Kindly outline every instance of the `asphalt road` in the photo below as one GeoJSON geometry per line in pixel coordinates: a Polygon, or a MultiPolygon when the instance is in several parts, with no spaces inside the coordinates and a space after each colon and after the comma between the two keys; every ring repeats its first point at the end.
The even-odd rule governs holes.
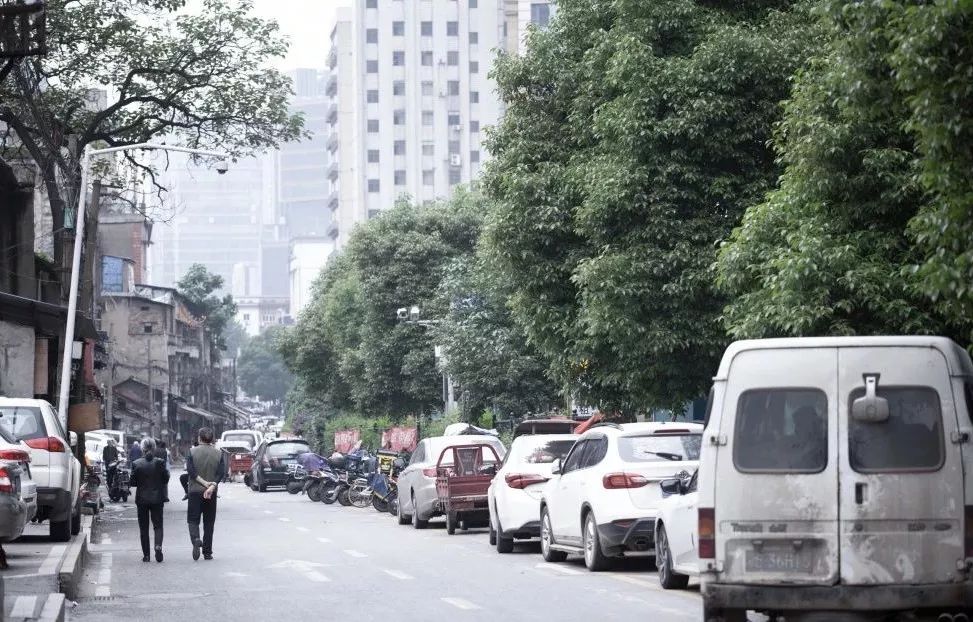
{"type": "Polygon", "coordinates": [[[92,536],[92,555],[82,582],[80,602],[68,612],[68,619],[89,622],[124,619],[145,622],[177,619],[234,621],[293,619],[299,615],[325,619],[507,621],[555,619],[559,622],[640,619],[681,622],[701,619],[701,600],[696,587],[686,591],[662,591],[654,572],[644,571],[644,563],[633,560],[608,573],[589,573],[578,559],[559,564],[544,564],[537,544],[518,544],[513,554],[500,555],[489,545],[485,529],[448,536],[440,520],[421,532],[398,524],[392,516],[374,510],[329,506],[282,492],[254,493],[240,483],[221,487],[213,560],[193,562],[185,521],[185,504],[174,472],[165,518],[165,562],[142,563],[134,505],[112,504],[104,510],[92,536]]]}

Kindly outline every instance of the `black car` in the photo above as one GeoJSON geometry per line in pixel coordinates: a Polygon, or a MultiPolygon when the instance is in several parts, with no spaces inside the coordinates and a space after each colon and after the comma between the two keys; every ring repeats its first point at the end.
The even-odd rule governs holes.
{"type": "Polygon", "coordinates": [[[303,439],[280,439],[265,439],[255,451],[250,480],[252,489],[265,492],[268,486],[285,486],[288,480],[288,468],[292,465],[297,464],[297,455],[310,451],[309,444],[303,439]]]}

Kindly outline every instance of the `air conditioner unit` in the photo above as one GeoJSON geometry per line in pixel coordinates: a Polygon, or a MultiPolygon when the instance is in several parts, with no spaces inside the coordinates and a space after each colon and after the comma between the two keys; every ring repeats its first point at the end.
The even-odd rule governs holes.
{"type": "Polygon", "coordinates": [[[451,166],[461,166],[461,158],[459,154],[450,154],[449,158],[449,162],[451,166]]]}

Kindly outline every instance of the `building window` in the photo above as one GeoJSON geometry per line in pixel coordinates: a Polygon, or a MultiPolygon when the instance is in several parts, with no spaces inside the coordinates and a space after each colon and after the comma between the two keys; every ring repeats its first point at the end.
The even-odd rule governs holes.
{"type": "Polygon", "coordinates": [[[469,64],[469,70],[471,74],[475,74],[479,73],[479,63],[476,61],[471,61],[469,64]]]}
{"type": "Polygon", "coordinates": [[[432,51],[422,51],[421,54],[421,64],[424,66],[433,66],[433,55],[432,51]]]}
{"type": "Polygon", "coordinates": [[[460,86],[459,81],[448,81],[447,88],[448,95],[453,96],[458,96],[459,94],[460,86]]]}
{"type": "Polygon", "coordinates": [[[249,322],[250,318],[250,314],[246,313],[242,315],[245,322],[249,322]]]}
{"type": "Polygon", "coordinates": [[[380,160],[380,150],[367,150],[367,161],[370,163],[378,163],[380,160]]]}
{"type": "Polygon", "coordinates": [[[366,60],[366,72],[371,74],[378,73],[378,60],[366,60]]]}
{"type": "Polygon", "coordinates": [[[448,176],[450,186],[461,183],[461,169],[457,168],[450,168],[448,176]]]}
{"type": "Polygon", "coordinates": [[[452,127],[452,126],[456,126],[460,125],[460,114],[457,112],[450,112],[448,116],[448,125],[452,127]]]}
{"type": "Polygon", "coordinates": [[[379,121],[376,119],[368,119],[367,122],[367,131],[370,133],[375,133],[379,132],[379,121]]]}
{"type": "Polygon", "coordinates": [[[405,96],[405,81],[393,81],[393,96],[405,96]]]}
{"type": "Polygon", "coordinates": [[[455,140],[450,140],[452,141],[448,141],[448,150],[450,154],[458,154],[460,151],[460,142],[455,140]]]}
{"type": "Polygon", "coordinates": [[[447,36],[458,36],[459,24],[457,21],[447,21],[447,36]]]}
{"type": "Polygon", "coordinates": [[[393,51],[392,62],[393,66],[404,66],[405,62],[405,51],[393,51]]]}
{"type": "Polygon", "coordinates": [[[422,156],[435,156],[435,142],[424,142],[422,146],[422,156]]]}
{"type": "Polygon", "coordinates": [[[470,94],[470,102],[473,103],[479,103],[479,92],[477,91],[471,91],[470,94]]]}
{"type": "Polygon", "coordinates": [[[435,169],[428,169],[423,171],[423,185],[429,186],[434,185],[435,169]]]}
{"type": "Polygon", "coordinates": [[[369,9],[373,9],[377,8],[377,0],[366,0],[366,8],[369,9]]]}
{"type": "Polygon", "coordinates": [[[539,27],[544,28],[548,26],[550,19],[550,7],[549,3],[546,2],[542,3],[531,3],[531,23],[539,27]]]}
{"type": "Polygon", "coordinates": [[[420,32],[421,36],[425,36],[429,37],[433,36],[433,22],[429,21],[422,21],[420,27],[420,32]]]}
{"type": "Polygon", "coordinates": [[[422,111],[422,126],[432,126],[434,123],[434,115],[433,111],[422,111]]]}
{"type": "Polygon", "coordinates": [[[479,121],[475,120],[471,120],[469,124],[470,133],[471,132],[479,132],[480,130],[480,126],[479,121]]]}
{"type": "Polygon", "coordinates": [[[368,90],[367,92],[366,99],[367,103],[379,103],[379,90],[368,90]]]}
{"type": "Polygon", "coordinates": [[[469,0],[469,8],[477,8],[478,6],[478,0],[469,0]]]}
{"type": "Polygon", "coordinates": [[[368,192],[372,193],[376,193],[380,191],[380,183],[378,179],[369,179],[367,183],[368,192]]]}
{"type": "Polygon", "coordinates": [[[393,125],[405,125],[406,113],[404,109],[399,109],[394,111],[393,112],[393,125]]]}
{"type": "Polygon", "coordinates": [[[447,51],[447,65],[452,66],[458,66],[459,62],[459,51],[447,51]]]}
{"type": "Polygon", "coordinates": [[[470,153],[470,162],[473,163],[479,163],[480,161],[480,151],[478,150],[472,150],[470,153]]]}
{"type": "Polygon", "coordinates": [[[469,43],[472,44],[478,44],[478,32],[472,31],[469,34],[469,43]]]}
{"type": "Polygon", "coordinates": [[[434,92],[434,87],[433,82],[429,81],[423,81],[421,85],[421,94],[424,96],[433,96],[434,92]]]}
{"type": "Polygon", "coordinates": [[[394,141],[393,151],[394,155],[405,155],[406,151],[406,143],[403,139],[394,141]]]}
{"type": "Polygon", "coordinates": [[[404,21],[393,21],[392,26],[392,32],[393,36],[404,36],[404,21]]]}
{"type": "Polygon", "coordinates": [[[395,170],[394,173],[394,185],[401,186],[406,184],[406,170],[395,170]]]}
{"type": "Polygon", "coordinates": [[[370,29],[366,29],[366,43],[374,44],[378,44],[378,29],[372,28],[368,28],[370,29]]]}

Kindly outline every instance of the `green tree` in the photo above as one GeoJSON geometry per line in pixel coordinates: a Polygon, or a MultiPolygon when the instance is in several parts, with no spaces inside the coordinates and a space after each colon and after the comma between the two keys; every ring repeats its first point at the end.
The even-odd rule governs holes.
{"type": "Polygon", "coordinates": [[[494,158],[487,166],[485,188],[498,205],[487,228],[491,255],[511,289],[510,307],[530,340],[550,363],[552,376],[592,402],[635,409],[675,405],[703,393],[726,339],[720,316],[724,301],[712,284],[717,243],[728,235],[746,209],[771,188],[778,173],[768,141],[795,71],[816,43],[804,2],[775,0],[722,3],[682,0],[562,0],[549,30],[531,34],[528,52],[521,57],[501,57],[493,73],[507,112],[488,143],[494,158]]]}
{"type": "Polygon", "coordinates": [[[233,318],[227,325],[224,332],[226,346],[225,351],[228,357],[233,358],[238,357],[242,348],[246,345],[250,338],[246,331],[245,327],[237,320],[233,318]]]}
{"type": "Polygon", "coordinates": [[[238,308],[230,293],[220,296],[218,292],[223,285],[223,277],[209,272],[202,264],[192,264],[183,277],[177,282],[177,290],[186,300],[191,311],[204,322],[212,337],[214,345],[218,351],[225,351],[227,347],[224,332],[228,324],[233,320],[238,308]]]}
{"type": "Polygon", "coordinates": [[[963,105],[945,111],[943,102],[970,93],[971,50],[956,47],[970,42],[969,10],[964,18],[947,5],[904,2],[856,3],[824,2],[821,21],[828,34],[828,45],[799,77],[775,139],[782,163],[787,165],[777,189],[762,203],[751,208],[720,254],[718,268],[721,285],[734,297],[724,316],[732,337],[845,334],[942,333],[969,338],[970,279],[963,258],[971,253],[968,210],[971,184],[968,173],[956,173],[970,165],[970,144],[954,145],[953,140],[970,134],[969,112],[963,105]],[[961,208],[961,193],[966,192],[967,218],[960,217],[961,208]],[[952,234],[965,231],[965,244],[957,244],[952,234]],[[929,37],[943,44],[931,48],[929,37]]]}
{"type": "Polygon", "coordinates": [[[237,373],[241,388],[250,396],[259,396],[261,400],[277,402],[283,401],[292,383],[293,379],[282,358],[277,345],[287,329],[282,326],[273,326],[268,328],[259,335],[249,340],[243,347],[237,363],[237,373]]]}

